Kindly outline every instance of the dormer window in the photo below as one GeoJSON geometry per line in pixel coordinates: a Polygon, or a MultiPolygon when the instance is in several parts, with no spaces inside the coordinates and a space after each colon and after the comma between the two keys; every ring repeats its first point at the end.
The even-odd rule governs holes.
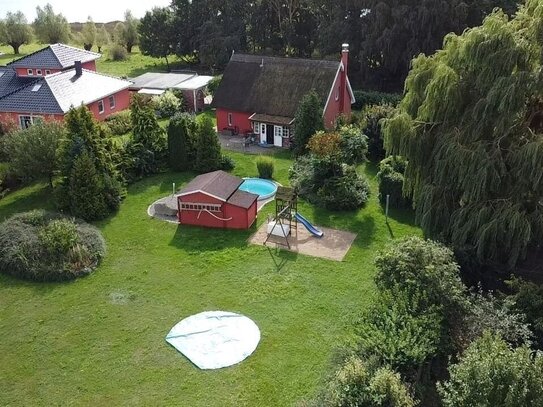
{"type": "Polygon", "coordinates": [[[43,75],[42,74],[42,70],[41,69],[37,69],[36,71],[36,75],[39,76],[43,75]]]}
{"type": "Polygon", "coordinates": [[[33,76],[33,69],[27,69],[27,72],[28,76],[33,76]]]}
{"type": "Polygon", "coordinates": [[[42,84],[40,82],[39,84],[35,84],[31,90],[32,92],[36,92],[41,88],[42,84]]]}

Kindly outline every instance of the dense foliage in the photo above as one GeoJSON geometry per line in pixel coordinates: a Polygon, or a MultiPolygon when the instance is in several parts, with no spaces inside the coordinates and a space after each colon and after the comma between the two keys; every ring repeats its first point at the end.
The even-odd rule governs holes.
{"type": "Polygon", "coordinates": [[[377,174],[377,178],[379,185],[379,199],[382,204],[385,204],[387,195],[389,195],[389,205],[394,208],[401,208],[410,206],[410,201],[403,193],[404,175],[406,164],[407,164],[403,158],[399,156],[390,156],[380,162],[379,167],[379,171],[377,174]]]}
{"type": "Polygon", "coordinates": [[[483,264],[512,268],[525,257],[530,247],[538,246],[543,238],[543,178],[542,98],[543,84],[540,76],[542,51],[540,31],[543,25],[541,1],[529,0],[513,20],[498,10],[487,18],[482,26],[466,31],[461,36],[449,35],[444,42],[444,49],[432,57],[418,56],[406,81],[406,93],[396,116],[385,123],[386,152],[403,155],[409,162],[405,175],[405,191],[413,197],[418,219],[426,235],[449,243],[465,258],[472,258],[483,264]]]}
{"type": "Polygon", "coordinates": [[[184,171],[193,169],[196,158],[196,150],[197,124],[193,116],[186,113],[174,115],[169,123],[167,130],[168,140],[168,152],[170,168],[176,171],[184,171]]]}
{"type": "Polygon", "coordinates": [[[131,53],[133,47],[139,43],[138,27],[139,23],[138,19],[134,18],[130,10],[127,10],[124,15],[125,19],[124,22],[119,22],[115,27],[114,33],[115,43],[122,46],[126,49],[127,53],[131,53]]]}
{"type": "Polygon", "coordinates": [[[381,366],[371,359],[364,360],[352,355],[342,364],[329,380],[323,392],[310,406],[336,407],[413,407],[417,404],[410,394],[409,390],[402,381],[399,374],[387,367],[381,366]]]}
{"type": "Polygon", "coordinates": [[[14,13],[8,12],[4,20],[0,20],[0,44],[6,44],[12,47],[15,55],[19,55],[19,49],[21,45],[30,43],[32,39],[32,30],[25,16],[20,10],[14,13]]]}
{"type": "Polygon", "coordinates": [[[169,65],[168,56],[172,55],[175,51],[172,41],[174,37],[173,26],[173,11],[169,8],[164,8],[154,7],[151,11],[147,11],[138,26],[138,30],[140,45],[140,49],[143,55],[147,55],[158,58],[164,58],[169,71],[169,65]]]}
{"type": "Polygon", "coordinates": [[[42,8],[39,6],[36,7],[36,14],[37,16],[33,23],[35,33],[39,41],[45,44],[66,43],[70,40],[70,27],[66,18],[61,14],[55,14],[55,13],[51,4],[47,4],[42,8]]]}
{"type": "Polygon", "coordinates": [[[60,209],[76,212],[78,216],[86,220],[92,220],[104,218],[117,209],[124,194],[124,189],[120,181],[120,177],[116,167],[119,161],[117,148],[103,128],[94,119],[91,113],[84,105],[76,109],[72,108],[65,117],[66,133],[66,138],[61,145],[59,154],[60,158],[59,179],[55,187],[55,193],[57,205],[60,209]],[[96,195],[91,200],[91,193],[96,195]],[[97,204],[91,205],[91,201],[97,204]],[[84,208],[89,209],[85,213],[84,208]]]}
{"type": "Polygon", "coordinates": [[[256,165],[258,173],[260,178],[271,179],[273,178],[274,168],[274,162],[273,158],[266,156],[259,156],[256,160],[256,165]]]}
{"type": "Polygon", "coordinates": [[[105,122],[111,134],[116,135],[124,135],[132,130],[132,125],[131,115],[129,110],[125,110],[123,111],[117,112],[111,115],[106,118],[105,122]]]}
{"type": "Polygon", "coordinates": [[[85,23],[81,32],[81,41],[85,50],[90,51],[96,42],[98,32],[96,26],[91,17],[89,17],[86,23],[85,23]]]}
{"type": "Polygon", "coordinates": [[[64,125],[54,123],[42,123],[31,126],[27,129],[15,131],[4,137],[2,141],[2,147],[3,153],[8,160],[11,172],[15,175],[26,181],[35,180],[43,177],[48,178],[51,185],[53,184],[53,179],[57,166],[57,150],[61,141],[65,136],[65,130],[64,125]]]}
{"type": "Polygon", "coordinates": [[[306,153],[306,146],[312,136],[318,131],[324,128],[322,116],[322,108],[318,95],[313,91],[306,95],[302,99],[295,115],[295,125],[294,134],[292,140],[292,147],[296,155],[300,155],[306,153]]]}
{"type": "Polygon", "coordinates": [[[197,133],[198,135],[197,143],[195,169],[199,172],[203,173],[221,169],[222,165],[222,161],[221,150],[218,137],[213,122],[209,117],[205,117],[199,124],[197,133]]]}
{"type": "Polygon", "coordinates": [[[534,343],[538,349],[543,349],[543,285],[539,285],[534,283],[515,278],[508,282],[509,285],[513,292],[509,298],[512,303],[513,310],[525,316],[526,320],[529,324],[533,334],[534,343]]]}
{"type": "Polygon", "coordinates": [[[35,211],[16,215],[0,224],[0,272],[27,279],[42,281],[48,281],[69,280],[92,272],[96,267],[105,254],[105,243],[99,231],[92,226],[77,220],[53,213],[35,211]]]}
{"type": "Polygon", "coordinates": [[[500,338],[487,333],[471,345],[458,363],[449,367],[450,379],[439,386],[439,389],[444,407],[498,406],[509,407],[523,406],[530,407],[543,406],[543,357],[539,354],[533,354],[529,349],[524,347],[512,349],[500,338]]]}
{"type": "Polygon", "coordinates": [[[125,147],[125,159],[123,163],[125,177],[130,181],[158,172],[163,168],[167,158],[167,140],[165,136],[164,131],[160,126],[156,117],[153,104],[146,100],[141,95],[135,94],[132,98],[130,109],[132,122],[132,137],[125,147]]]}
{"type": "Polygon", "coordinates": [[[355,103],[351,106],[355,110],[362,110],[372,106],[382,105],[386,105],[395,106],[400,102],[402,98],[400,94],[379,92],[377,91],[355,90],[353,92],[355,99],[355,103]]]}
{"type": "Polygon", "coordinates": [[[359,208],[366,203],[369,198],[370,189],[367,180],[356,171],[356,165],[364,160],[367,150],[367,138],[355,127],[343,127],[336,132],[329,133],[319,132],[310,139],[307,145],[310,154],[298,158],[290,170],[289,175],[292,186],[298,190],[299,195],[313,203],[332,210],[351,210],[359,208]]]}
{"type": "Polygon", "coordinates": [[[169,118],[176,114],[181,112],[182,106],[182,101],[170,90],[168,90],[162,94],[158,96],[153,97],[152,101],[156,110],[158,117],[163,118],[169,118]]]}
{"type": "Polygon", "coordinates": [[[362,112],[363,132],[368,138],[368,158],[372,161],[379,161],[385,158],[384,139],[382,128],[382,126],[384,119],[391,117],[394,111],[394,106],[386,104],[382,104],[380,105],[373,105],[369,106],[362,112]]]}

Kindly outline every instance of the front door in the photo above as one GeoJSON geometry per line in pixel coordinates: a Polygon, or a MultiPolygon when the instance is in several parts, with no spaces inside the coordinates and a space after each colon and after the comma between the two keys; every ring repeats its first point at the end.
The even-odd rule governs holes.
{"type": "Polygon", "coordinates": [[[268,124],[266,130],[266,143],[272,145],[274,144],[274,126],[268,124]]]}

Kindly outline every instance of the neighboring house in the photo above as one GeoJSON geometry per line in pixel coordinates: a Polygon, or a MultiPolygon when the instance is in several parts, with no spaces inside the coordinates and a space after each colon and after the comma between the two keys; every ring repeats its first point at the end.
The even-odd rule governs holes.
{"type": "Polygon", "coordinates": [[[178,219],[180,224],[202,226],[216,228],[241,229],[248,229],[255,221],[257,214],[257,195],[238,190],[244,180],[222,171],[216,171],[200,175],[190,182],[176,195],[178,203],[178,219]]]}
{"type": "Polygon", "coordinates": [[[322,101],[324,124],[326,128],[333,128],[337,119],[341,115],[351,117],[351,105],[355,100],[347,74],[349,46],[343,43],[341,62],[321,60],[270,57],[240,54],[233,54],[227,66],[220,84],[214,96],[212,106],[216,107],[217,127],[219,131],[228,130],[235,134],[256,133],[260,142],[281,147],[288,147],[295,126],[294,117],[300,102],[305,95],[314,90],[322,101]]]}
{"type": "Polygon", "coordinates": [[[4,67],[0,67],[0,122],[15,122],[22,128],[41,121],[62,121],[71,107],[87,106],[97,120],[103,120],[113,113],[129,108],[130,96],[128,87],[132,84],[128,81],[96,73],[96,61],[101,55],[61,44],[53,44],[45,48],[10,63],[4,67]]]}
{"type": "Polygon", "coordinates": [[[130,86],[130,90],[138,93],[150,95],[160,95],[167,90],[177,89],[182,91],[185,105],[188,110],[192,112],[199,112],[204,110],[204,105],[205,91],[209,82],[214,78],[210,76],[199,75],[193,72],[165,73],[155,73],[149,72],[132,79],[133,84],[130,86]]]}

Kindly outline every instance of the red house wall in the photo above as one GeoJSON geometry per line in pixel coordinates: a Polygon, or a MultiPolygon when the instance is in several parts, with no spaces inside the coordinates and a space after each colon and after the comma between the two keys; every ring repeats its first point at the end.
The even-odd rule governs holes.
{"type": "Polygon", "coordinates": [[[45,122],[50,122],[54,121],[61,122],[64,120],[64,115],[43,114],[26,112],[0,112],[0,123],[10,124],[14,122],[17,127],[19,127],[19,116],[23,115],[26,116],[42,116],[45,122]]]}
{"type": "MultiPolygon", "coordinates": [[[[21,67],[15,69],[18,76],[31,76],[28,73],[28,69],[33,69],[34,74],[32,76],[46,76],[45,71],[46,69],[50,71],[50,75],[61,71],[60,69],[40,68],[19,68],[21,67]],[[37,69],[41,69],[42,73],[41,75],[37,75],[36,72],[37,69]]],[[[96,62],[93,60],[82,64],[82,68],[96,72],[96,62]]]]}
{"type": "Polygon", "coordinates": [[[105,96],[101,99],[104,105],[104,112],[100,114],[99,111],[98,104],[99,100],[96,101],[88,105],[87,106],[97,120],[101,121],[105,119],[112,114],[129,108],[130,102],[130,93],[128,89],[125,89],[115,94],[115,107],[112,109],[110,109],[109,102],[109,95],[105,96]]]}
{"type": "Polygon", "coordinates": [[[239,133],[242,134],[249,131],[252,131],[251,123],[249,117],[255,112],[247,113],[242,112],[228,111],[217,107],[216,112],[217,124],[217,128],[219,132],[230,127],[236,127],[239,129],[239,133]],[[228,115],[230,112],[232,115],[232,124],[233,125],[229,126],[228,121],[228,115]]]}
{"type": "Polygon", "coordinates": [[[219,218],[224,219],[233,218],[229,221],[221,220],[204,211],[190,210],[183,210],[178,212],[178,219],[181,224],[215,228],[242,229],[248,229],[252,224],[256,217],[256,202],[248,209],[241,208],[219,200],[202,193],[195,193],[177,198],[179,202],[191,203],[214,204],[222,204],[222,211],[212,213],[219,218]]]}
{"type": "Polygon", "coordinates": [[[336,119],[341,115],[345,115],[348,119],[351,115],[351,96],[348,90],[345,72],[341,70],[335,81],[323,116],[324,124],[327,129],[331,129],[335,127],[336,119]]]}

